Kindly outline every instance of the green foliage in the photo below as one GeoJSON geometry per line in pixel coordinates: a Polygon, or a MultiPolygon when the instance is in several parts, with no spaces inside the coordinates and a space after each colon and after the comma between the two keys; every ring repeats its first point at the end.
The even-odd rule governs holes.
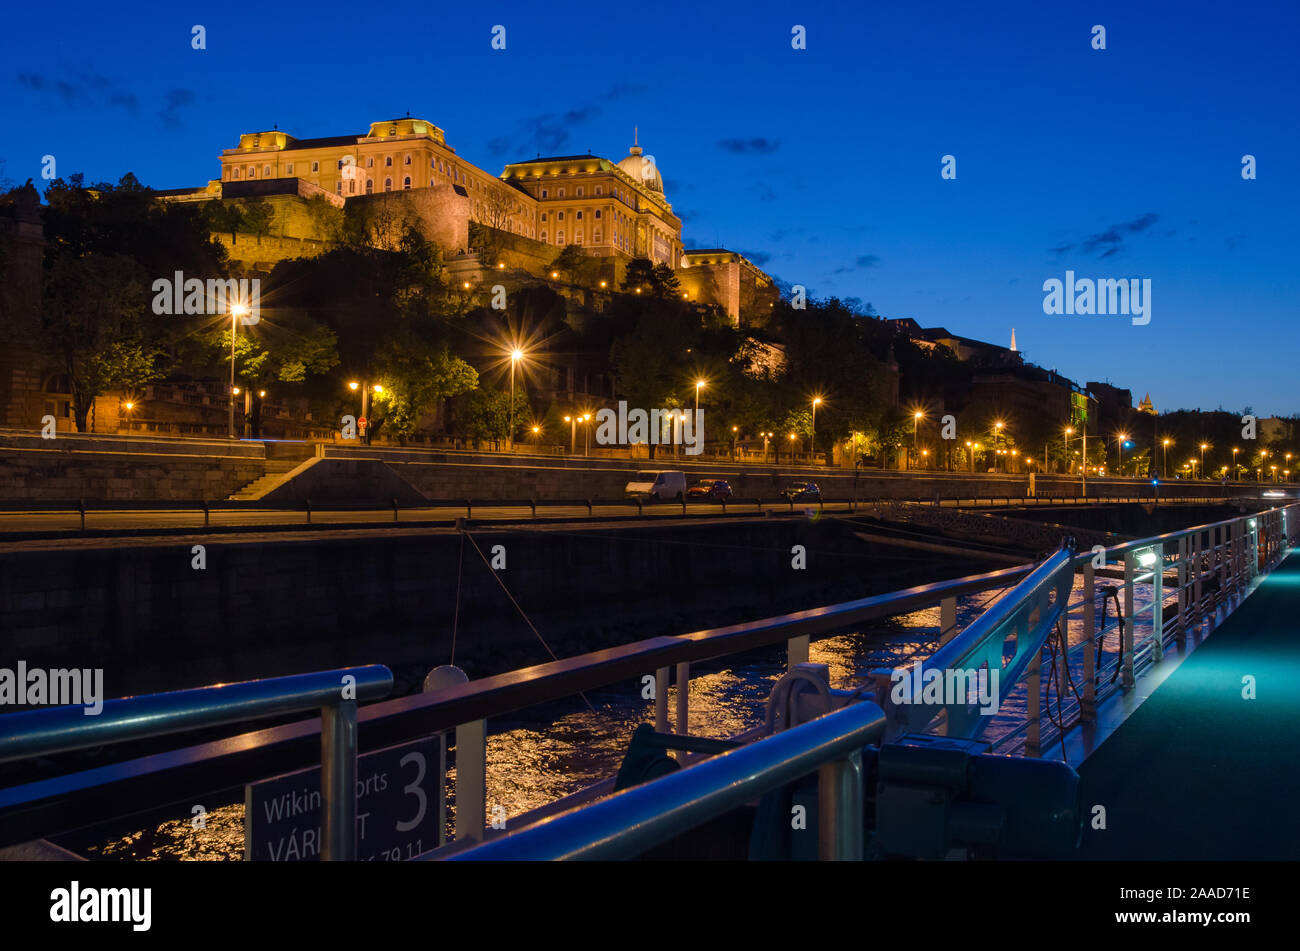
{"type": "MultiPolygon", "coordinates": [[[[457,429],[476,442],[505,440],[510,437],[510,395],[508,391],[479,387],[454,402],[457,429]]],[[[515,394],[514,415],[516,434],[532,423],[531,409],[525,394],[517,389],[515,394]]]]}

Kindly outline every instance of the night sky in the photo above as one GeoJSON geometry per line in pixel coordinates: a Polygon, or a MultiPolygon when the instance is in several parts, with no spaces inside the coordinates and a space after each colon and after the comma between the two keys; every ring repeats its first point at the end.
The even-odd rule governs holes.
{"type": "Polygon", "coordinates": [[[879,312],[1006,345],[1013,327],[1027,359],[1083,382],[1102,379],[1152,396],[1157,408],[1252,409],[1260,415],[1300,413],[1296,388],[1300,176],[1298,3],[1036,3],[815,4],[811,3],[671,4],[59,3],[10,5],[0,40],[0,179],[40,181],[42,155],[55,155],[58,174],[114,181],[129,170],[157,189],[201,185],[219,174],[218,155],[243,133],[278,127],[300,138],[365,132],[369,123],[410,113],[439,125],[462,157],[496,174],[510,160],[590,151],[617,161],[628,153],[634,126],[664,175],[666,196],[683,219],[686,246],[738,249],[786,284],[804,283],[814,297],[857,298],[879,312]],[[1069,270],[1081,277],[1151,279],[1152,321],[1135,327],[1127,317],[1045,316],[1043,282],[1069,270]],[[1242,180],[1242,155],[1257,157],[1258,180],[1242,180]],[[794,24],[807,27],[807,50],[790,48],[794,24]],[[207,50],[191,49],[192,25],[205,25],[207,50]],[[944,154],[956,156],[956,180],[939,177],[944,154]],[[506,26],[506,51],[489,47],[495,24],[506,26]],[[1106,50],[1091,49],[1093,24],[1106,26],[1106,50]]]}

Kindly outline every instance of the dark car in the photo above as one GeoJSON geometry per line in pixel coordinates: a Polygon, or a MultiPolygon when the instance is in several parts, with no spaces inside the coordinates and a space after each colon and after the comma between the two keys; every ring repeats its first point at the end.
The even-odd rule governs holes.
{"type": "Polygon", "coordinates": [[[783,497],[792,500],[821,500],[822,494],[818,485],[813,482],[794,482],[787,486],[782,492],[783,497]]]}
{"type": "Polygon", "coordinates": [[[704,479],[689,488],[686,493],[688,498],[726,500],[732,496],[733,490],[728,481],[720,479],[704,479]]]}

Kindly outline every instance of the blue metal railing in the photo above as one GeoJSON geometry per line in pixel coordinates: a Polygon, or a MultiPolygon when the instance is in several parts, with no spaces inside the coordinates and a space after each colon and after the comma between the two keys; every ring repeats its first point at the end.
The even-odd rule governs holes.
{"type": "Polygon", "coordinates": [[[320,708],[321,714],[322,859],[333,860],[355,859],[357,719],[358,702],[384,698],[393,688],[393,675],[386,666],[370,665],[105,701],[100,712],[92,715],[84,705],[61,706],[0,716],[0,763],[294,713],[320,708]]]}
{"type": "Polygon", "coordinates": [[[577,808],[448,857],[453,860],[613,860],[633,858],[671,838],[815,771],[819,772],[819,858],[826,860],[861,860],[864,854],[862,748],[880,740],[885,724],[883,711],[873,702],[860,702],[661,778],[622,791],[591,805],[577,808]]]}

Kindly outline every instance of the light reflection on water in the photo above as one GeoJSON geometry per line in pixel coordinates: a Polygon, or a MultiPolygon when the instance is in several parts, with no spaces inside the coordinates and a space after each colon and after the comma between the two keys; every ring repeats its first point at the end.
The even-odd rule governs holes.
{"type": "MultiPolygon", "coordinates": [[[[499,718],[489,723],[486,782],[488,811],[499,805],[512,818],[615,775],[637,724],[654,721],[654,702],[642,699],[640,680],[587,693],[593,712],[580,700],[531,709],[514,718],[499,718]]],[[[690,682],[689,731],[693,736],[730,737],[762,723],[767,695],[786,667],[783,646],[750,652],[728,667],[696,665],[690,682]]],[[[812,642],[809,660],[828,665],[832,686],[851,690],[863,685],[872,669],[902,667],[929,656],[937,645],[938,606],[881,621],[859,631],[812,642]]],[[[123,859],[243,860],[243,801],[208,807],[205,830],[194,830],[189,816],[171,819],[85,849],[92,858],[123,859]]],[[[1012,692],[984,733],[992,740],[1019,726],[1025,713],[1027,691],[1023,685],[1012,692]]],[[[958,624],[964,626],[974,619],[1001,591],[958,598],[958,624]]],[[[1097,669],[1114,662],[1119,637],[1113,633],[1107,639],[1097,669]]],[[[1081,616],[1068,624],[1068,643],[1075,650],[1085,637],[1081,616]]],[[[1138,616],[1135,640],[1139,645],[1151,632],[1151,613],[1138,616]]],[[[1082,660],[1072,656],[1070,670],[1077,688],[1082,692],[1082,660]]],[[[1150,585],[1136,585],[1139,607],[1151,598],[1150,585]]],[[[670,722],[675,720],[676,687],[672,687],[668,702],[670,722]]],[[[1080,599],[1082,579],[1077,576],[1071,602],[1080,599]]],[[[455,767],[449,769],[448,794],[454,791],[455,767]]],[[[455,804],[448,802],[449,835],[455,804]]]]}

